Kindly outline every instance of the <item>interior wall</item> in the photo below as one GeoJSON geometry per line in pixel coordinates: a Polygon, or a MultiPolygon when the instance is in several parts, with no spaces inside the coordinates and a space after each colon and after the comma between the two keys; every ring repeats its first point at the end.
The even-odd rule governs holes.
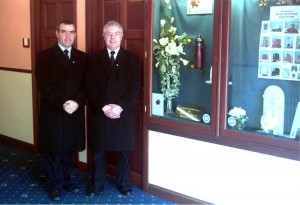
{"type": "Polygon", "coordinates": [[[173,191],[218,205],[261,205],[265,204],[280,205],[284,204],[295,205],[299,204],[300,200],[299,189],[300,191],[300,162],[258,153],[223,146],[161,133],[149,130],[149,183],[173,191]]]}
{"type": "Polygon", "coordinates": [[[32,83],[31,74],[27,73],[13,72],[0,70],[0,117],[1,121],[0,126],[0,134],[5,136],[12,137],[18,140],[32,144],[34,143],[33,138],[33,125],[32,94],[32,83]]]}
{"type": "MultiPolygon", "coordinates": [[[[30,73],[6,71],[0,70],[0,117],[1,121],[0,126],[0,134],[17,139],[18,140],[33,144],[33,129],[32,90],[31,75],[30,73]]],[[[31,52],[30,48],[24,48],[22,42],[22,38],[30,38],[30,0],[15,1],[7,0],[0,0],[0,26],[3,30],[0,34],[1,43],[0,50],[0,67],[27,70],[31,70],[31,52]]]]}
{"type": "Polygon", "coordinates": [[[2,29],[0,33],[1,44],[0,49],[0,67],[18,68],[23,69],[31,70],[31,52],[30,48],[24,48],[22,38],[30,38],[30,0],[20,0],[16,1],[6,0],[0,0],[0,25],[2,29]]]}

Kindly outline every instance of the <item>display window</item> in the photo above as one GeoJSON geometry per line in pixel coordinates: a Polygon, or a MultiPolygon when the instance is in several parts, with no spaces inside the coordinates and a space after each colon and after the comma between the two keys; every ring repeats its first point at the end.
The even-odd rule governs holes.
{"type": "Polygon", "coordinates": [[[299,160],[300,136],[300,1],[260,0],[240,0],[186,1],[162,0],[152,2],[152,31],[149,35],[151,39],[151,57],[148,64],[151,69],[146,74],[146,81],[149,85],[146,94],[147,107],[146,124],[149,129],[186,137],[263,153],[299,160]]]}
{"type": "Polygon", "coordinates": [[[297,44],[299,40],[300,7],[296,1],[285,2],[279,1],[260,1],[262,4],[256,4],[257,1],[245,1],[231,0],[231,8],[229,62],[229,74],[232,84],[228,86],[228,110],[227,127],[230,129],[237,129],[244,132],[249,132],[258,133],[266,137],[273,137],[299,141],[300,129],[300,64],[297,62],[299,49],[297,44]]]}
{"type": "Polygon", "coordinates": [[[212,79],[213,29],[213,21],[214,17],[213,12],[213,1],[208,1],[204,4],[199,1],[166,1],[153,1],[154,13],[153,24],[154,22],[153,43],[153,63],[152,96],[152,115],[159,117],[164,117],[176,120],[187,121],[195,123],[210,124],[212,94],[212,79]]]}

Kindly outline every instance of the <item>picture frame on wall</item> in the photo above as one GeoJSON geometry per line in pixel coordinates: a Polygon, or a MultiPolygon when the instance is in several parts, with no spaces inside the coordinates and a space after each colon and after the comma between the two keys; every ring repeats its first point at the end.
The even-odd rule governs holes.
{"type": "Polygon", "coordinates": [[[212,14],[213,12],[213,0],[187,0],[187,15],[205,14],[212,14]]]}

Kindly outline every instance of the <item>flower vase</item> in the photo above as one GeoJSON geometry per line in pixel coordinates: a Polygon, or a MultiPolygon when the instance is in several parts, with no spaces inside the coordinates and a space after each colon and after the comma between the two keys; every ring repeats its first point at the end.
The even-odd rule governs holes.
{"type": "MultiPolygon", "coordinates": [[[[171,114],[173,113],[172,106],[172,98],[170,97],[166,97],[166,109],[165,113],[167,114],[171,114]]],[[[166,87],[168,92],[170,89],[170,75],[167,75],[167,81],[166,85],[167,85],[166,87]]]]}
{"type": "Polygon", "coordinates": [[[238,130],[244,130],[244,124],[240,122],[237,122],[236,126],[234,127],[238,130]]]}
{"type": "Polygon", "coordinates": [[[166,101],[166,109],[165,113],[168,114],[172,114],[173,113],[172,106],[172,99],[171,98],[167,98],[166,101]]]}

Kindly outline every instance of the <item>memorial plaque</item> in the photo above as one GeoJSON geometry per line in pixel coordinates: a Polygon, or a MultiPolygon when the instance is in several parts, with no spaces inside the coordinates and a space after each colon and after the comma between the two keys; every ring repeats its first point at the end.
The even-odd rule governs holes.
{"type": "Polygon", "coordinates": [[[202,118],[203,114],[203,109],[201,108],[191,107],[182,105],[178,105],[176,109],[175,115],[178,117],[194,121],[196,121],[200,122],[202,118]]]}

